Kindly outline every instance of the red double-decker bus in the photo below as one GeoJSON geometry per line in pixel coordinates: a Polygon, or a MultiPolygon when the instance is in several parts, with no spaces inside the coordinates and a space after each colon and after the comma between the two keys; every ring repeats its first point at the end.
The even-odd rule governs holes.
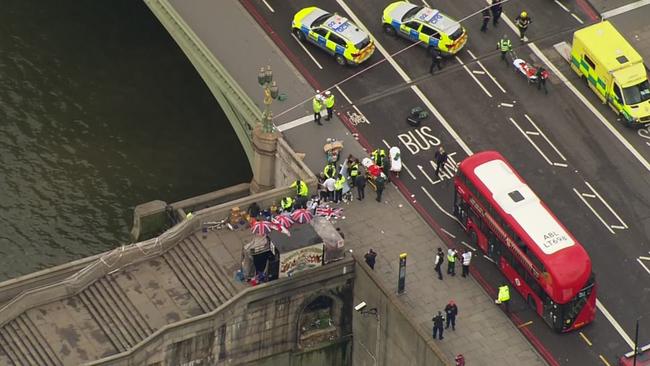
{"type": "Polygon", "coordinates": [[[548,325],[558,332],[568,332],[582,327],[594,319],[596,307],[596,286],[589,256],[579,243],[515,171],[502,155],[492,150],[471,155],[460,163],[454,181],[454,213],[469,234],[472,242],[483,250],[497,265],[504,275],[548,325]]]}

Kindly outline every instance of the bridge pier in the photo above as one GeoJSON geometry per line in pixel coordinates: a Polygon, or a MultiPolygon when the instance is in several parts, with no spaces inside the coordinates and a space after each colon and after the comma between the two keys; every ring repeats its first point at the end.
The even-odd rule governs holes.
{"type": "Polygon", "coordinates": [[[257,124],[252,133],[252,142],[254,154],[252,167],[253,177],[250,187],[251,194],[253,194],[269,190],[275,188],[275,165],[278,137],[278,131],[268,132],[264,132],[261,124],[257,124]]]}

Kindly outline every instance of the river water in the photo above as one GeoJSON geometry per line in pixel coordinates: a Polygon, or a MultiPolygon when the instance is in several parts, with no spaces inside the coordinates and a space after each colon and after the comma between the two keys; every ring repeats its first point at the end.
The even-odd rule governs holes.
{"type": "Polygon", "coordinates": [[[250,180],[251,171],[237,137],[217,103],[188,60],[142,1],[124,0],[99,1],[83,0],[32,1],[26,0],[4,0],[0,13],[0,281],[111,249],[128,242],[134,205],[156,199],[171,202],[250,180]]]}

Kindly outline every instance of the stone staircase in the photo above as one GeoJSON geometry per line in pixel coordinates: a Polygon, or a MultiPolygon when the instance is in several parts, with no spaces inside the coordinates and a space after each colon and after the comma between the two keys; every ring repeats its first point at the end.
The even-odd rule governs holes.
{"type": "Polygon", "coordinates": [[[126,351],[154,332],[140,313],[116,282],[112,280],[111,275],[108,275],[95,282],[76,296],[84,305],[98,325],[106,335],[116,349],[120,352],[126,351]]]}
{"type": "Polygon", "coordinates": [[[4,365],[27,366],[41,366],[45,365],[60,366],[64,365],[56,355],[50,345],[39,331],[27,314],[23,313],[17,318],[0,328],[0,364],[4,365]]]}
{"type": "Polygon", "coordinates": [[[183,285],[188,290],[195,301],[197,302],[204,313],[208,312],[215,309],[238,292],[229,278],[229,277],[210,255],[194,234],[165,253],[163,257],[169,266],[183,285]]]}
{"type": "Polygon", "coordinates": [[[192,313],[191,309],[204,313],[214,310],[234,296],[239,291],[222,266],[228,266],[232,263],[218,263],[195,235],[191,235],[160,256],[162,260],[154,259],[139,265],[148,275],[138,280],[138,274],[128,269],[111,273],[99,279],[74,296],[23,312],[19,317],[0,327],[0,366],[62,366],[66,364],[85,362],[84,359],[94,359],[129,350],[167,323],[170,319],[160,319],[162,314],[154,314],[150,310],[176,309],[182,319],[192,313]],[[169,296],[168,304],[171,308],[162,307],[158,295],[169,296]],[[184,292],[189,302],[180,304],[178,295],[184,292]],[[67,332],[67,340],[61,341],[62,331],[67,332]],[[150,316],[157,316],[155,321],[150,316]]]}

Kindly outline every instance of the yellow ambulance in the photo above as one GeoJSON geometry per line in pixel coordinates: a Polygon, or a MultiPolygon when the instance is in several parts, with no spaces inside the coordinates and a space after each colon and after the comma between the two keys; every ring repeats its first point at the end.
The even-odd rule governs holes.
{"type": "Polygon", "coordinates": [[[647,78],[647,73],[641,57],[637,52],[613,26],[610,22],[604,21],[579,30],[574,33],[571,55],[571,68],[586,80],[588,85],[599,97],[603,103],[607,103],[617,114],[621,115],[627,126],[634,127],[642,127],[650,123],[650,84],[647,78]]]}

